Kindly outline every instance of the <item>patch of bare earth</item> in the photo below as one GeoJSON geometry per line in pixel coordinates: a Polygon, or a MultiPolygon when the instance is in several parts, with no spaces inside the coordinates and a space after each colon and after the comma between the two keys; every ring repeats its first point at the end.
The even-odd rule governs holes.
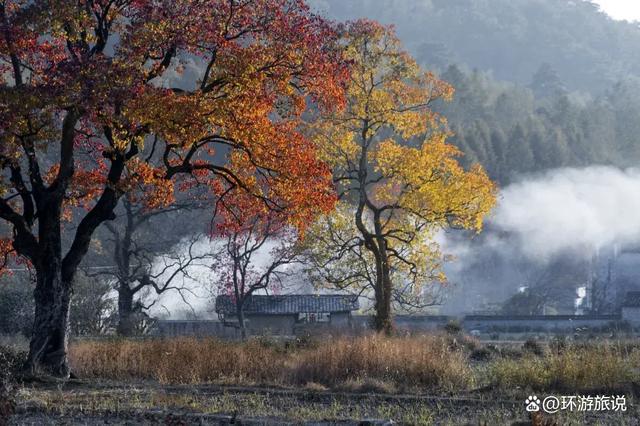
{"type": "Polygon", "coordinates": [[[17,393],[17,411],[8,424],[15,425],[160,425],[295,425],[299,424],[318,425],[383,425],[387,424],[430,425],[573,425],[593,424],[606,425],[637,425],[640,414],[631,400],[627,413],[566,413],[554,416],[538,416],[533,419],[526,412],[522,401],[502,399],[491,393],[441,397],[434,396],[369,393],[337,392],[306,388],[302,389],[184,385],[176,386],[164,386],[152,383],[125,384],[84,381],[75,381],[62,385],[43,385],[20,388],[17,393]]]}

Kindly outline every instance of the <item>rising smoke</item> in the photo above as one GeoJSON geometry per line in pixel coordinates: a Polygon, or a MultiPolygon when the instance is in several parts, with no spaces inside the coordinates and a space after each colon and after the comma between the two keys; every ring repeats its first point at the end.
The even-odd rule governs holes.
{"type": "MultiPolygon", "coordinates": [[[[180,273],[172,287],[181,287],[180,291],[175,290],[161,295],[151,311],[154,316],[173,319],[214,319],[218,316],[214,311],[215,296],[224,292],[220,278],[220,271],[216,269],[218,263],[214,260],[220,253],[226,251],[224,241],[220,239],[211,238],[207,235],[202,235],[194,242],[193,237],[186,238],[172,249],[172,256],[160,256],[155,259],[152,270],[153,274],[164,273],[157,279],[161,282],[169,278],[176,271],[175,262],[175,258],[180,258],[183,262],[191,255],[202,258],[189,266],[184,273],[180,273]]],[[[276,241],[268,241],[252,255],[252,264],[256,271],[262,272],[267,269],[273,260],[273,250],[279,246],[276,241]]],[[[300,282],[292,272],[292,276],[283,278],[286,288],[282,289],[274,288],[270,289],[271,293],[292,291],[300,288],[300,282]]],[[[285,265],[277,269],[282,272],[297,268],[297,265],[285,265]]],[[[151,292],[146,295],[149,301],[158,297],[151,292]]],[[[259,291],[255,294],[264,294],[264,291],[259,291]]]]}
{"type": "Polygon", "coordinates": [[[500,203],[489,223],[498,229],[513,235],[523,253],[533,258],[548,258],[570,250],[580,250],[586,248],[598,249],[611,245],[629,246],[640,243],[640,170],[634,169],[621,170],[609,167],[590,167],[582,169],[559,169],[509,186],[502,191],[500,203]]]}
{"type": "MultiPolygon", "coordinates": [[[[594,166],[580,169],[568,168],[552,170],[542,174],[527,177],[501,190],[498,205],[488,220],[485,231],[480,235],[473,237],[450,232],[440,234],[439,239],[445,253],[453,255],[454,260],[445,268],[451,284],[449,291],[451,295],[443,308],[443,312],[455,313],[477,309],[481,303],[502,301],[522,287],[534,285],[538,278],[540,269],[560,258],[589,259],[600,250],[614,245],[622,249],[640,245],[640,170],[632,169],[622,170],[610,167],[594,166]]],[[[191,293],[186,291],[186,297],[200,318],[211,316],[211,298],[217,273],[204,265],[191,270],[185,282],[191,293]]],[[[166,294],[158,305],[166,307],[173,317],[184,317],[186,310],[182,298],[176,294],[166,294]]],[[[197,250],[215,252],[220,245],[204,236],[197,250]]],[[[269,257],[267,248],[258,258],[258,262],[269,257]]]]}
{"type": "MultiPolygon", "coordinates": [[[[444,232],[440,238],[444,251],[453,255],[456,260],[447,266],[447,274],[452,284],[451,296],[444,310],[450,313],[480,309],[483,304],[502,302],[520,288],[544,284],[539,281],[548,279],[543,272],[551,265],[563,264],[568,265],[589,264],[598,253],[615,246],[617,250],[632,249],[640,244],[640,170],[632,169],[622,170],[610,167],[594,166],[580,169],[564,168],[525,178],[501,190],[498,205],[489,219],[484,233],[474,238],[444,232]]],[[[585,276],[575,277],[577,286],[582,279],[586,286],[589,279],[585,270],[585,276]]]]}

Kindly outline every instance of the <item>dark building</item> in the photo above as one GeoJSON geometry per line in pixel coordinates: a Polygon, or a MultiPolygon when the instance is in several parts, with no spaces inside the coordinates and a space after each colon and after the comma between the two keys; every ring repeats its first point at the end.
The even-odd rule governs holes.
{"type": "Polygon", "coordinates": [[[621,314],[622,318],[631,324],[636,325],[640,324],[640,291],[634,291],[630,292],[627,292],[624,301],[621,306],[621,314]]]}
{"type": "MultiPolygon", "coordinates": [[[[251,334],[263,334],[292,335],[296,334],[296,328],[320,328],[325,325],[335,329],[351,327],[352,312],[359,309],[358,297],[353,295],[252,295],[245,303],[243,309],[246,321],[246,326],[251,334]]],[[[235,303],[231,296],[221,295],[216,298],[215,309],[221,322],[233,326],[237,324],[235,303]]]]}

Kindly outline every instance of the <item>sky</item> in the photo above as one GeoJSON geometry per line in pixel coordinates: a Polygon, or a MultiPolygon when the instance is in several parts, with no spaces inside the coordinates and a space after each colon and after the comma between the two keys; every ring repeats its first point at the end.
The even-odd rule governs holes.
{"type": "Polygon", "coordinates": [[[594,2],[599,4],[603,10],[613,18],[619,20],[640,21],[640,0],[594,0],[594,2]]]}

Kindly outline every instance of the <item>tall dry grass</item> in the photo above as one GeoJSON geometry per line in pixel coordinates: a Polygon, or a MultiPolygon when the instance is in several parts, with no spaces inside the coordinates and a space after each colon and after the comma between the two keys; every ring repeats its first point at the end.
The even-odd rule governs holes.
{"type": "Polygon", "coordinates": [[[473,385],[473,376],[465,351],[452,349],[451,340],[443,336],[432,336],[393,338],[374,335],[355,339],[341,339],[298,354],[294,371],[296,382],[314,382],[332,386],[352,380],[368,380],[372,379],[407,387],[422,387],[454,390],[465,389],[473,385]]]}
{"type": "Polygon", "coordinates": [[[225,342],[213,339],[175,338],[159,340],[132,340],[84,341],[73,344],[70,349],[70,362],[75,372],[82,377],[106,378],[119,380],[138,379],[152,379],[162,383],[183,384],[221,382],[250,383],[277,382],[285,366],[285,359],[277,355],[277,350],[253,341],[245,343],[225,342]]]}
{"type": "Polygon", "coordinates": [[[452,348],[450,339],[444,336],[406,337],[374,336],[328,339],[306,347],[287,347],[283,345],[256,341],[244,342],[226,342],[214,339],[179,338],[163,340],[136,340],[84,341],[73,344],[70,350],[70,359],[74,370],[78,376],[121,380],[150,379],[164,383],[179,384],[214,383],[300,385],[315,383],[333,387],[349,382],[381,381],[397,389],[412,387],[449,390],[461,390],[469,388],[473,383],[473,376],[464,350],[452,348]]]}
{"type": "Polygon", "coordinates": [[[536,390],[554,390],[571,392],[606,391],[628,391],[640,378],[638,371],[640,367],[640,352],[636,349],[627,350],[617,345],[608,343],[588,345],[572,345],[561,351],[547,353],[543,356],[528,355],[519,359],[497,359],[488,367],[488,377],[497,387],[502,389],[529,388],[536,390]]]}

